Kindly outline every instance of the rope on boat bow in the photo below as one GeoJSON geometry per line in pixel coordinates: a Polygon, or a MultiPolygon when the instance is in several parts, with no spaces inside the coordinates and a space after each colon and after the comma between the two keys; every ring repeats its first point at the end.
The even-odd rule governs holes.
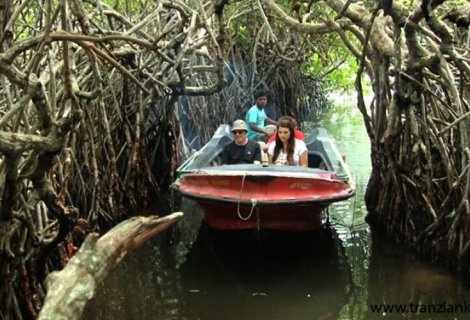
{"type": "Polygon", "coordinates": [[[245,217],[244,218],[240,212],[240,208],[241,198],[244,186],[246,175],[246,173],[245,173],[242,178],[241,188],[240,188],[238,204],[237,205],[237,212],[238,216],[241,220],[245,221],[250,219],[253,213],[255,206],[256,208],[257,200],[255,199],[251,199],[251,202],[252,206],[249,214],[245,217]]]}

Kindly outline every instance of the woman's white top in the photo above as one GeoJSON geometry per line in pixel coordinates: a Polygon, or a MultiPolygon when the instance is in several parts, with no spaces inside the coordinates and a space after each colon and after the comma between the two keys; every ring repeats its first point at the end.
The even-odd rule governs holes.
{"type": "MultiPolygon", "coordinates": [[[[307,151],[307,148],[305,142],[301,140],[297,139],[295,139],[295,144],[293,157],[294,165],[299,165],[300,156],[305,152],[307,151]]],[[[287,165],[288,163],[287,158],[287,154],[283,152],[282,148],[275,162],[276,165],[287,165]]],[[[268,152],[267,150],[268,155],[273,156],[276,143],[275,140],[268,145],[268,152]]]]}

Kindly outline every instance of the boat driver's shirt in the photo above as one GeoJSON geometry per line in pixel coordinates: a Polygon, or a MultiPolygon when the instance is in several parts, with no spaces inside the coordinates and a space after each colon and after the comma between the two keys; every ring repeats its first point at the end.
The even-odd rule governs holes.
{"type": "Polygon", "coordinates": [[[225,146],[222,152],[221,156],[223,164],[252,164],[256,160],[261,162],[261,151],[259,143],[255,142],[249,139],[246,144],[242,146],[238,145],[233,141],[225,146]]]}
{"type": "MultiPolygon", "coordinates": [[[[308,151],[305,142],[301,140],[297,139],[295,139],[295,144],[293,157],[294,165],[299,165],[300,157],[304,152],[308,151]]],[[[276,165],[287,165],[288,163],[287,158],[287,154],[283,152],[282,148],[275,162],[276,165]]],[[[274,154],[274,149],[276,144],[275,140],[274,142],[269,143],[268,148],[268,152],[267,150],[268,155],[273,156],[274,154]]]]}
{"type": "Polygon", "coordinates": [[[255,131],[250,128],[250,123],[255,123],[258,128],[263,129],[264,129],[267,116],[264,109],[260,108],[256,105],[253,105],[248,111],[246,115],[246,122],[248,125],[248,131],[247,135],[248,139],[255,139],[258,135],[260,133],[255,131]]]}

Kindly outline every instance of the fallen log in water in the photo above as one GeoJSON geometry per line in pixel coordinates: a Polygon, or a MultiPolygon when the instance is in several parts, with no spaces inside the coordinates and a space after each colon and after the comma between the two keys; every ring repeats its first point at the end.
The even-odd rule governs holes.
{"type": "Polygon", "coordinates": [[[106,276],[124,257],[130,251],[138,247],[151,237],[168,227],[179,219],[184,213],[176,212],[170,215],[160,218],[155,216],[143,217],[135,217],[122,222],[101,237],[94,233],[88,236],[78,252],[74,255],[63,270],[51,273],[46,280],[48,289],[47,297],[39,316],[39,320],[53,319],[58,320],[65,319],[69,320],[80,319],[83,309],[88,301],[94,297],[96,287],[106,276]]]}

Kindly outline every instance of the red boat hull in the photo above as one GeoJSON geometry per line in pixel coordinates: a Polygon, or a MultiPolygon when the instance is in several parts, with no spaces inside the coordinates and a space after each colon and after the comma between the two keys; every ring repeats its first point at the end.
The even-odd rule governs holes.
{"type": "Polygon", "coordinates": [[[296,231],[316,230],[323,225],[323,210],[328,207],[331,203],[349,198],[354,194],[354,190],[345,183],[336,179],[332,172],[296,169],[292,172],[288,172],[284,169],[269,168],[271,169],[244,171],[227,171],[214,169],[188,174],[181,179],[178,187],[183,196],[194,199],[203,209],[205,222],[212,228],[227,230],[250,229],[270,229],[296,231]]]}
{"type": "Polygon", "coordinates": [[[264,229],[296,231],[306,231],[319,229],[324,224],[324,219],[323,210],[331,204],[329,203],[317,203],[310,205],[303,205],[293,206],[289,205],[275,206],[258,206],[252,209],[252,206],[240,205],[239,208],[237,204],[229,203],[222,203],[210,201],[196,200],[204,211],[204,219],[207,225],[215,229],[230,230],[257,229],[259,230],[264,229]]]}

